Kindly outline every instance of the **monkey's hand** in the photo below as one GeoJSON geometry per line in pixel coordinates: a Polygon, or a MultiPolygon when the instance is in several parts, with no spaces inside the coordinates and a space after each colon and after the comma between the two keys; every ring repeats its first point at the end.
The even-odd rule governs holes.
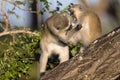
{"type": "Polygon", "coordinates": [[[42,72],[41,74],[40,72],[40,77],[46,74],[44,73],[46,72],[42,72]]]}

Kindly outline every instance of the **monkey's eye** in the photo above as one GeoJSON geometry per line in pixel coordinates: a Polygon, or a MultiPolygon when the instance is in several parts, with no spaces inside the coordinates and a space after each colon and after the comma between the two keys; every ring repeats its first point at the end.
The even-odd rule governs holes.
{"type": "Polygon", "coordinates": [[[60,27],[56,27],[57,30],[60,30],[60,27]]]}

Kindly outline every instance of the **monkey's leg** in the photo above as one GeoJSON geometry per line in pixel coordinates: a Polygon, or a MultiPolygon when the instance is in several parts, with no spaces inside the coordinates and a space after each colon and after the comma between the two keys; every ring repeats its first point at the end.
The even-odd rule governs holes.
{"type": "Polygon", "coordinates": [[[39,63],[40,61],[40,73],[41,73],[45,72],[48,59],[48,54],[45,50],[41,55],[40,59],[39,63]]]}
{"type": "Polygon", "coordinates": [[[68,46],[61,48],[62,49],[58,52],[61,53],[59,55],[60,63],[64,62],[68,60],[69,60],[69,47],[68,46]]]}

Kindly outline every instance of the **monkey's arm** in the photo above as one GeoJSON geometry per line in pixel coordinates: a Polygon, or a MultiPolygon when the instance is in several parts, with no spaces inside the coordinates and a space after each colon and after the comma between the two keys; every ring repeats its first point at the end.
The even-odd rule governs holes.
{"type": "Polygon", "coordinates": [[[71,38],[74,34],[78,32],[82,27],[82,25],[77,23],[75,24],[73,29],[68,30],[67,35],[67,39],[71,38]]]}

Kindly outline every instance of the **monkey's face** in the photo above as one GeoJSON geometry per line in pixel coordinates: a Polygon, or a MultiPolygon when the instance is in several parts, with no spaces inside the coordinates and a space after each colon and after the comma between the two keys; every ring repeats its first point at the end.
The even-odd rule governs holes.
{"type": "Polygon", "coordinates": [[[80,15],[78,14],[82,12],[82,9],[80,5],[77,4],[72,6],[69,8],[70,15],[75,18],[77,18],[78,15],[80,15]]]}
{"type": "Polygon", "coordinates": [[[60,13],[62,14],[57,14],[55,15],[55,19],[53,23],[54,26],[58,32],[62,32],[60,31],[65,32],[66,32],[70,30],[71,28],[71,24],[73,20],[73,19],[69,14],[65,13],[60,13]]]}

